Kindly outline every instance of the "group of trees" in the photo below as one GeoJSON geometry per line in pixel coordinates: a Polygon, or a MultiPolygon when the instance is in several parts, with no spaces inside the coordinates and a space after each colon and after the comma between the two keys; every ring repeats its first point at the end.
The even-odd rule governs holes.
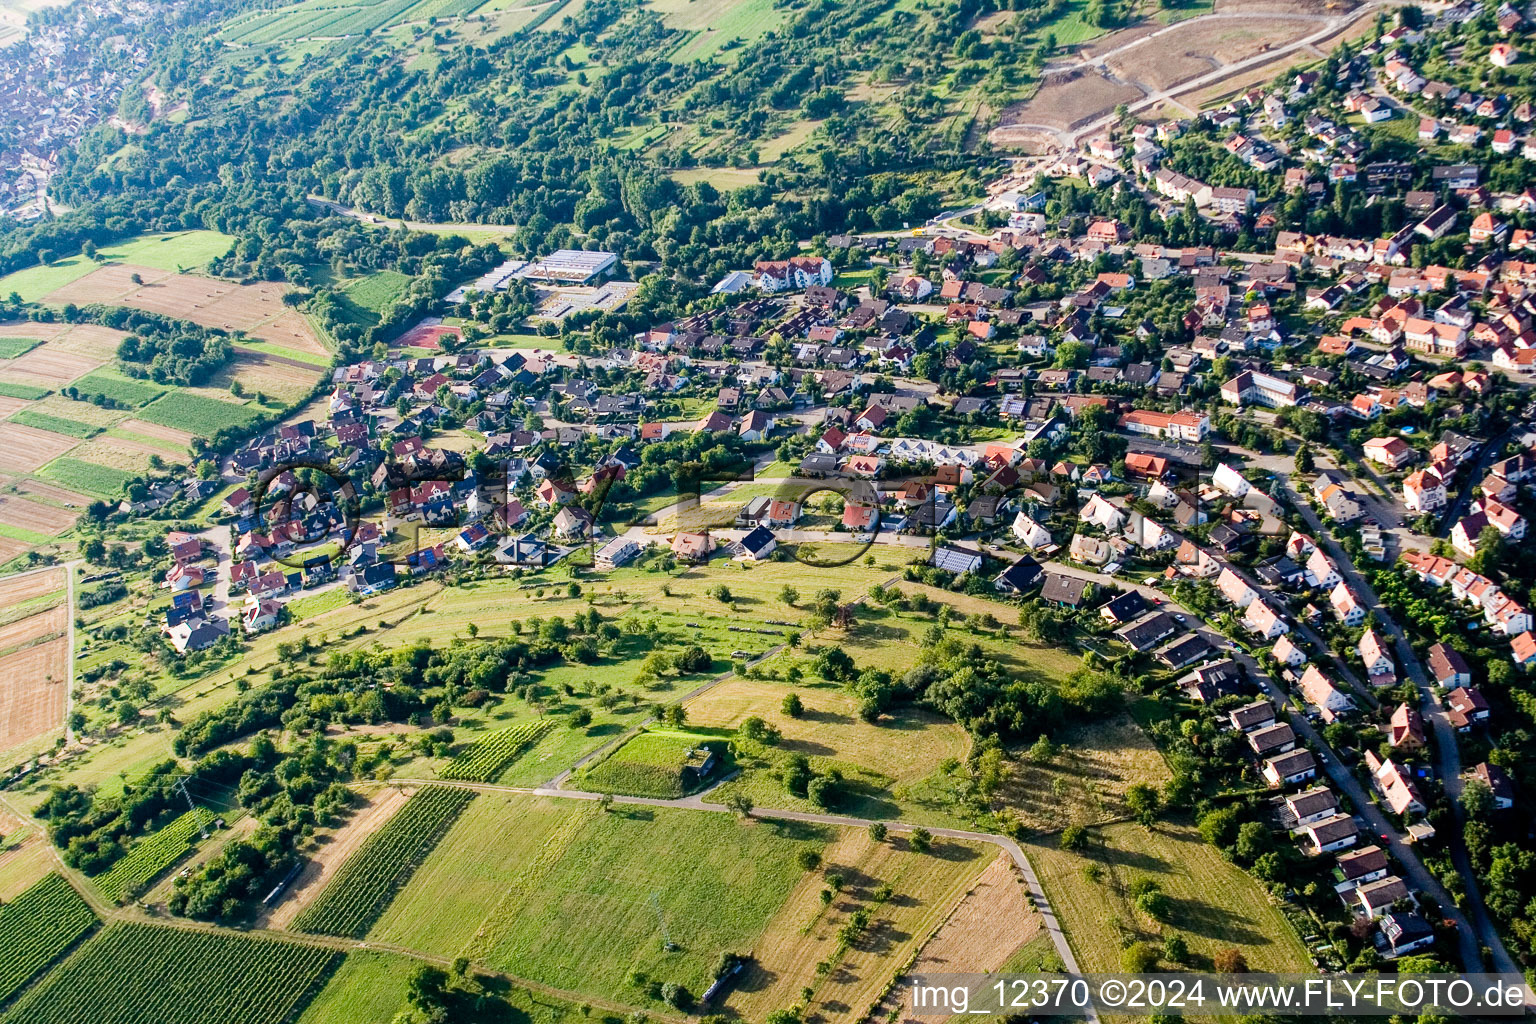
{"type": "Polygon", "coordinates": [[[99,310],[98,319],[107,326],[132,332],[120,342],[116,354],[122,369],[131,376],[151,379],[157,383],[190,386],[202,386],[232,357],[233,347],[226,332],[155,314],[129,310],[118,307],[110,307],[99,310]]]}

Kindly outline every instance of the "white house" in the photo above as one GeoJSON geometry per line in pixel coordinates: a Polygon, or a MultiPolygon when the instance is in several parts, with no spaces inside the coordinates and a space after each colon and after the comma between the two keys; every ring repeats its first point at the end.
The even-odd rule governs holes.
{"type": "Polygon", "coordinates": [[[1020,510],[1014,518],[1011,529],[1013,534],[1019,542],[1032,549],[1037,549],[1053,543],[1052,536],[1047,529],[1024,512],[1020,510]]]}
{"type": "Polygon", "coordinates": [[[1212,483],[1224,492],[1233,497],[1240,498],[1246,495],[1252,487],[1247,480],[1234,468],[1228,464],[1223,463],[1218,465],[1212,476],[1212,483]]]}

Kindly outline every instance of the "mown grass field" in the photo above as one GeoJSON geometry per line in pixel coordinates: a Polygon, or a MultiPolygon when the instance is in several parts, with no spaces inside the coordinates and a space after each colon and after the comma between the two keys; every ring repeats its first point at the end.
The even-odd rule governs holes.
{"type": "Polygon", "coordinates": [[[727,814],[646,808],[618,808],[608,814],[590,804],[489,791],[475,801],[428,857],[369,934],[369,941],[397,943],[447,956],[466,955],[513,974],[577,992],[641,1003],[644,996],[627,983],[632,970],[685,984],[696,995],[702,992],[720,951],[747,951],[803,874],[794,858],[799,849],[822,849],[836,834],[827,828],[739,821],[727,814]],[[673,953],[662,948],[664,933],[682,947],[673,953]]]}
{"type": "MultiPolygon", "coordinates": [[[[804,988],[812,991],[808,1016],[828,1020],[858,1020],[934,931],[997,854],[995,847],[940,839],[928,854],[917,853],[899,836],[877,843],[863,830],[842,830],[824,851],[822,869],[805,874],[752,945],[754,960],[725,998],[724,1007],[747,1020],[762,1020],[775,1010],[798,1001],[804,988]],[[838,933],[857,910],[869,913],[870,923],[859,938],[838,957],[838,933]],[[843,883],[830,904],[822,904],[821,893],[835,874],[843,883]],[[892,897],[881,902],[877,895],[882,886],[889,886],[892,897]],[[832,969],[822,975],[816,965],[836,959],[832,969]]],[[[965,970],[964,964],[953,964],[951,970],[965,970]]]]}
{"type": "Polygon", "coordinates": [[[77,254],[59,259],[48,265],[40,265],[18,271],[0,278],[0,294],[19,293],[25,301],[34,302],[51,292],[84,277],[105,262],[127,263],[165,271],[198,270],[228,251],[235,239],[219,232],[198,230],[141,236],[100,250],[96,261],[77,254]]]}
{"type": "Polygon", "coordinates": [[[377,324],[381,314],[400,297],[410,280],[408,276],[395,271],[386,270],[348,281],[341,289],[341,300],[347,311],[352,322],[367,325],[377,324]]]}
{"type": "Polygon", "coordinates": [[[1256,880],[1228,861],[1186,824],[1160,823],[1152,831],[1132,822],[1089,829],[1090,843],[1080,855],[1061,850],[1054,838],[1024,842],[1025,848],[1085,972],[1119,972],[1123,942],[1140,938],[1158,945],[1171,933],[1181,934],[1197,957],[1196,968],[1210,970],[1209,957],[1224,949],[1238,948],[1254,972],[1308,972],[1312,967],[1298,936],[1256,880]],[[1135,880],[1145,877],[1155,880],[1172,901],[1173,910],[1167,923],[1156,922],[1136,908],[1126,890],[1135,880]]]}
{"type": "Polygon", "coordinates": [[[349,953],[299,1019],[299,1024],[378,1024],[390,1021],[405,1003],[410,975],[417,965],[409,958],[381,952],[357,951],[349,953]]]}
{"type": "Polygon", "coordinates": [[[736,760],[740,775],[724,783],[711,800],[738,792],[749,796],[757,806],[815,811],[809,801],[788,792],[775,774],[780,764],[791,755],[805,755],[816,772],[839,771],[844,779],[844,795],[836,807],[839,813],[872,818],[897,818],[947,826],[968,824],[952,815],[930,779],[943,776],[942,767],[948,760],[963,761],[971,741],[961,726],[916,706],[899,706],[877,725],[866,722],[857,715],[857,700],[840,687],[808,676],[797,685],[771,680],[731,679],[717,685],[687,704],[689,722],[696,726],[734,730],[748,717],[760,717],[781,732],[780,742],[768,748],[741,742],[736,760]],[[800,696],[805,711],[797,718],[783,713],[782,700],[792,690],[800,696]]]}

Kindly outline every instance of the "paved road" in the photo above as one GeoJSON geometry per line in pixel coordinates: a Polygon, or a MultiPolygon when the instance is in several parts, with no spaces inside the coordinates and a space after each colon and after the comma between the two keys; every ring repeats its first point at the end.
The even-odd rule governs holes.
{"type": "MultiPolygon", "coordinates": [[[[1305,502],[1295,501],[1297,509],[1361,600],[1378,613],[1378,627],[1392,639],[1400,675],[1412,680],[1419,693],[1420,711],[1430,724],[1435,744],[1435,765],[1446,795],[1456,811],[1457,827],[1442,838],[1463,881],[1469,915],[1496,971],[1519,973],[1519,968],[1503,943],[1496,926],[1488,914],[1460,827],[1464,812],[1459,801],[1463,783],[1458,736],[1448,716],[1448,710],[1435,692],[1433,684],[1407,637],[1353,562],[1322,525],[1315,511],[1305,502]]],[[[1481,955],[1466,963],[1482,965],[1481,955]]],[[[1437,896],[1444,905],[1447,901],[1437,886],[1437,896]]]]}
{"type": "Polygon", "coordinates": [[[230,607],[231,575],[233,556],[229,527],[224,524],[217,524],[197,534],[200,541],[215,550],[217,561],[215,571],[213,602],[204,608],[209,618],[217,615],[223,618],[228,626],[231,615],[230,607]]]}

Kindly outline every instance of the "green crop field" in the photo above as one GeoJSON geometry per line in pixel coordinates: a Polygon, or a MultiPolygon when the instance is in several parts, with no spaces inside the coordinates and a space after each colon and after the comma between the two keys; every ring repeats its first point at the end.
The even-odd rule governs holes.
{"type": "Polygon", "coordinates": [[[40,339],[12,337],[0,338],[0,359],[9,359],[18,357],[42,343],[40,339]]]}
{"type": "Polygon", "coordinates": [[[199,807],[187,812],[158,830],[134,843],[127,854],[114,863],[108,871],[96,877],[93,882],[107,898],[120,903],[137,894],[156,877],[174,865],[193,849],[202,829],[212,822],[212,813],[199,807]]]}
{"type": "Polygon", "coordinates": [[[372,923],[474,796],[473,791],[432,785],[418,792],[377,832],[370,836],[340,869],[316,900],[294,919],[295,928],[304,931],[362,938],[372,923]]]}
{"type": "Polygon", "coordinates": [[[26,890],[0,910],[0,1002],[7,1000],[40,970],[63,953],[98,922],[91,908],[63,878],[56,874],[49,874],[26,890]]]}
{"type": "Polygon", "coordinates": [[[581,993],[633,1002],[639,995],[627,980],[633,970],[687,985],[696,996],[704,990],[720,951],[748,951],[803,874],[795,859],[800,849],[821,849],[839,833],[832,829],[794,823],[742,822],[727,814],[667,809],[618,807],[608,814],[590,804],[508,793],[484,792],[440,842],[368,936],[370,942],[395,943],[449,957],[465,955],[512,974],[581,993]],[[664,933],[681,947],[672,953],[662,947],[664,933]]]}
{"type": "Polygon", "coordinates": [[[285,1024],[315,992],[341,956],[333,950],[291,943],[136,924],[116,924],[100,934],[24,996],[3,1020],[10,1024],[285,1024]]]}
{"type": "Polygon", "coordinates": [[[73,382],[72,386],[79,394],[82,399],[89,400],[92,396],[99,395],[121,405],[132,407],[142,406],[167,393],[168,389],[152,382],[131,378],[111,370],[100,369],[73,382]]]}
{"type": "Polygon", "coordinates": [[[77,438],[86,439],[100,432],[101,428],[82,423],[77,421],[54,416],[28,409],[23,409],[18,411],[9,418],[12,422],[77,438]]]}
{"type": "Polygon", "coordinates": [[[257,417],[258,413],[246,406],[183,392],[178,392],[163,396],[143,408],[138,414],[141,419],[206,437],[228,427],[243,426],[257,417]]]}
{"type": "Polygon", "coordinates": [[[0,381],[0,396],[30,400],[34,400],[44,397],[50,393],[48,389],[17,383],[0,381]]]}
{"type": "Polygon", "coordinates": [[[373,3],[340,4],[333,0],[305,0],[297,4],[259,12],[233,20],[220,31],[225,42],[255,45],[317,37],[323,38],[360,35],[405,22],[460,16],[474,9],[481,0],[377,0],[373,3]]]}
{"type": "Polygon", "coordinates": [[[299,1024],[387,1024],[406,1002],[409,977],[418,965],[411,958],[385,953],[361,950],[349,953],[321,991],[310,1003],[299,1020],[299,1024]]]}
{"type": "Polygon", "coordinates": [[[40,470],[39,475],[72,489],[103,497],[116,497],[128,481],[134,478],[133,473],[67,457],[61,457],[50,462],[40,470]]]}
{"type": "Polygon", "coordinates": [[[646,6],[660,15],[666,26],[693,34],[669,58],[675,61],[708,60],[719,55],[722,48],[734,39],[749,44],[779,27],[788,16],[787,11],[768,0],[651,0],[646,6]]]}
{"type": "Polygon", "coordinates": [[[46,266],[40,265],[17,271],[0,279],[0,296],[18,292],[24,301],[35,302],[51,292],[84,277],[106,262],[126,263],[166,271],[193,271],[203,268],[212,260],[226,253],[234,241],[233,237],[214,231],[198,230],[141,236],[100,249],[97,260],[90,260],[79,254],[59,259],[46,266]]]}
{"type": "Polygon", "coordinates": [[[487,782],[494,781],[510,763],[535,744],[554,725],[546,719],[525,722],[491,733],[455,757],[439,774],[445,779],[487,782]]]}
{"type": "Polygon", "coordinates": [[[718,738],[699,734],[662,730],[651,730],[637,734],[604,759],[582,772],[577,780],[580,787],[595,791],[640,796],[670,798],[683,796],[687,792],[682,771],[684,757],[688,751],[713,742],[719,744],[718,738]]]}

